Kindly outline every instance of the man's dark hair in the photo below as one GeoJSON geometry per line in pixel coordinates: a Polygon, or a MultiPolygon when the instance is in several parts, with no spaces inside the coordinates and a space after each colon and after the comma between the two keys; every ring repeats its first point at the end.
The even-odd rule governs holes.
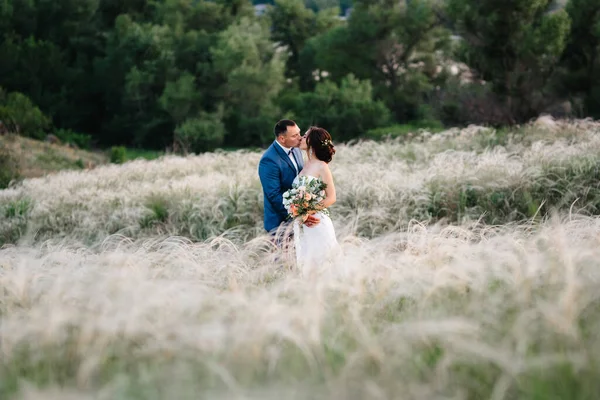
{"type": "Polygon", "coordinates": [[[292,120],[284,119],[277,122],[274,128],[274,133],[276,138],[277,137],[281,135],[286,133],[289,126],[294,126],[297,124],[292,120]]]}

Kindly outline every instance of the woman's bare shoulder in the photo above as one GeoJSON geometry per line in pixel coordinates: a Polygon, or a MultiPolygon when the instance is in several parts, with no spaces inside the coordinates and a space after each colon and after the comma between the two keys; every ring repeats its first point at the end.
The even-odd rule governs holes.
{"type": "Polygon", "coordinates": [[[328,163],[321,161],[319,165],[319,176],[322,178],[324,178],[331,175],[330,167],[329,167],[328,163]]]}
{"type": "Polygon", "coordinates": [[[319,160],[318,162],[318,166],[320,170],[324,170],[329,169],[329,164],[323,161],[319,160]]]}

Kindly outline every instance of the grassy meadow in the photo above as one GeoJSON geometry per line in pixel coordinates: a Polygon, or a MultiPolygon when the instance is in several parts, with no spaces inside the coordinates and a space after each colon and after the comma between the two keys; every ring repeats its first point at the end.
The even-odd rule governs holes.
{"type": "Polygon", "coordinates": [[[23,179],[38,177],[64,170],[80,170],[93,168],[99,165],[105,164],[109,161],[106,156],[100,152],[93,152],[60,144],[41,141],[13,134],[0,135],[0,159],[5,153],[9,155],[13,164],[12,167],[16,167],[18,178],[23,179]]]}
{"type": "Polygon", "coordinates": [[[288,255],[272,247],[262,229],[262,194],[257,172],[260,151],[225,151],[185,157],[167,155],[155,160],[138,159],[121,165],[107,164],[88,170],[69,170],[25,181],[0,193],[0,398],[12,399],[281,399],[597,399],[600,388],[597,381],[600,364],[600,192],[600,123],[589,120],[543,121],[511,130],[495,130],[476,126],[433,133],[422,131],[381,142],[363,141],[340,145],[331,165],[338,195],[331,213],[343,254],[332,264],[307,274],[295,268],[288,255]]]}

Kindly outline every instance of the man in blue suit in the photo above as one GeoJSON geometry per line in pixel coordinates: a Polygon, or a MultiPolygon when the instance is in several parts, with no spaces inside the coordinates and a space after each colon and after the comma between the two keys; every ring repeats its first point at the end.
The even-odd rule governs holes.
{"type": "MultiPolygon", "coordinates": [[[[273,235],[287,218],[287,211],[283,204],[283,193],[291,188],[295,178],[303,168],[303,158],[299,148],[302,137],[298,126],[294,121],[285,119],[278,121],[274,128],[275,140],[262,156],[259,164],[258,171],[264,195],[264,229],[273,235]]],[[[305,223],[308,226],[313,226],[319,222],[318,218],[311,216],[305,223]]]]}

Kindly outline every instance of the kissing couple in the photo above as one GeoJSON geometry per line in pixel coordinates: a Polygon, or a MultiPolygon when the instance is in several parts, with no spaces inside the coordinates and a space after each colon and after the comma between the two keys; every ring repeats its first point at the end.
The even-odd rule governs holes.
{"type": "Polygon", "coordinates": [[[312,126],[303,134],[298,126],[293,120],[283,119],[276,123],[274,130],[274,141],[261,157],[258,168],[258,172],[264,195],[264,229],[276,239],[293,235],[297,263],[301,267],[318,266],[332,255],[332,250],[339,248],[332,221],[329,216],[328,208],[336,202],[336,192],[329,164],[336,152],[330,133],[320,127],[312,126]],[[291,225],[293,234],[289,234],[291,225]]]}

